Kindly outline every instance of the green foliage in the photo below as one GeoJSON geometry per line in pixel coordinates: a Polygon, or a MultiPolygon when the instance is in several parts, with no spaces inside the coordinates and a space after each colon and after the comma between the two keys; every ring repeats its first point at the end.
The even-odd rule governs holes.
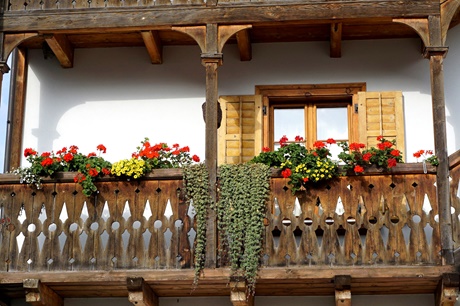
{"type": "Polygon", "coordinates": [[[218,226],[221,243],[220,256],[225,258],[224,250],[228,250],[228,255],[233,276],[240,276],[247,282],[248,290],[250,294],[254,293],[255,286],[260,259],[262,246],[263,220],[265,212],[265,205],[269,195],[270,183],[270,167],[266,165],[255,163],[246,163],[248,164],[230,165],[224,165],[220,167],[220,187],[219,200],[216,206],[218,219],[218,226]]]}
{"type": "Polygon", "coordinates": [[[209,183],[209,175],[206,166],[203,164],[195,164],[184,167],[184,184],[186,195],[190,205],[193,204],[196,214],[196,236],[194,248],[194,258],[195,276],[194,283],[197,284],[200,273],[204,267],[206,246],[206,232],[207,208],[212,206],[212,200],[210,196],[209,183]]]}

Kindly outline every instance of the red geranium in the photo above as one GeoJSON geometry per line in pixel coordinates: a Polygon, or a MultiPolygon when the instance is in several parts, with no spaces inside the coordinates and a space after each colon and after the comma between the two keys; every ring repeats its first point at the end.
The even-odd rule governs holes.
{"type": "Polygon", "coordinates": [[[396,157],[400,156],[400,151],[395,149],[390,152],[391,155],[396,157]]]}
{"type": "Polygon", "coordinates": [[[300,136],[295,136],[295,140],[296,142],[300,142],[304,141],[304,138],[300,136]]]}
{"type": "Polygon", "coordinates": [[[369,162],[372,156],[372,154],[368,152],[362,155],[364,156],[362,157],[364,161],[369,162]]]}
{"type": "Polygon", "coordinates": [[[334,144],[337,142],[332,138],[330,138],[326,140],[326,143],[330,144],[334,144]]]}
{"type": "Polygon", "coordinates": [[[324,142],[320,141],[315,141],[313,145],[313,147],[320,149],[320,148],[324,148],[326,146],[324,142]]]}
{"type": "Polygon", "coordinates": [[[65,162],[69,162],[73,160],[74,156],[70,153],[66,153],[63,158],[65,162]]]}
{"type": "Polygon", "coordinates": [[[193,161],[196,162],[200,162],[200,158],[196,155],[193,155],[192,158],[193,161]]]}
{"type": "Polygon", "coordinates": [[[287,139],[286,135],[283,135],[279,141],[281,147],[283,147],[287,145],[288,137],[287,139]]]}
{"type": "Polygon", "coordinates": [[[287,168],[281,172],[281,174],[284,178],[288,178],[290,177],[292,173],[291,169],[287,168]]]}
{"type": "Polygon", "coordinates": [[[91,168],[90,170],[89,168],[88,174],[92,177],[96,177],[99,173],[95,168],[91,168]]]}
{"type": "Polygon", "coordinates": [[[357,164],[354,168],[354,172],[356,173],[360,173],[364,172],[364,168],[362,166],[358,165],[357,164]]]}
{"type": "Polygon", "coordinates": [[[88,154],[87,157],[96,157],[97,156],[95,152],[92,152],[88,154]]]}
{"type": "Polygon", "coordinates": [[[103,169],[101,170],[104,175],[109,175],[111,173],[110,169],[105,168],[101,168],[103,169]]]}
{"type": "Polygon", "coordinates": [[[41,157],[48,157],[52,154],[49,152],[43,152],[41,155],[41,157]]]}
{"type": "Polygon", "coordinates": [[[106,147],[104,145],[100,144],[97,146],[97,150],[101,151],[102,153],[106,153],[106,147]]]}
{"type": "Polygon", "coordinates": [[[24,151],[24,156],[27,157],[32,155],[36,155],[37,153],[36,151],[31,148],[26,148],[24,151]]]}
{"type": "Polygon", "coordinates": [[[351,143],[349,146],[350,150],[354,151],[358,151],[363,148],[365,147],[365,145],[361,143],[351,143]]]}
{"type": "Polygon", "coordinates": [[[396,159],[392,158],[389,158],[388,161],[388,168],[391,168],[396,166],[397,164],[397,163],[396,159]]]}
{"type": "Polygon", "coordinates": [[[53,159],[49,157],[46,157],[41,163],[42,166],[44,167],[49,166],[53,164],[53,159]]]}
{"type": "Polygon", "coordinates": [[[263,147],[262,150],[262,152],[270,152],[270,148],[268,147],[263,147]]]}

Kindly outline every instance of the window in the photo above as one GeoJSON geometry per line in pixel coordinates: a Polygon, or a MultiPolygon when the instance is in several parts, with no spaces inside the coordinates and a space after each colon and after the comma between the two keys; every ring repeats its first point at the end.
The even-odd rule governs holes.
{"type": "MultiPolygon", "coordinates": [[[[249,161],[254,156],[260,153],[263,147],[277,149],[279,139],[285,134],[291,142],[297,136],[303,137],[307,147],[312,148],[314,141],[332,138],[338,141],[360,142],[369,147],[375,146],[377,136],[381,135],[388,139],[396,139],[396,148],[403,152],[405,147],[404,136],[403,105],[402,92],[366,92],[366,83],[349,83],[345,84],[299,85],[278,85],[256,86],[256,94],[243,96],[223,96],[219,98],[222,108],[222,125],[218,131],[218,164],[227,163],[231,164],[249,161]]],[[[332,149],[333,157],[341,150],[337,147],[332,149]]]]}

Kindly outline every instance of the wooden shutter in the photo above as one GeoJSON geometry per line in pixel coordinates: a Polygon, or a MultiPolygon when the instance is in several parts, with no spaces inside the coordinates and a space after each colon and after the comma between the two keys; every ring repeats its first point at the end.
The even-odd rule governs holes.
{"type": "Polygon", "coordinates": [[[219,100],[222,110],[222,124],[218,131],[218,164],[234,164],[246,162],[253,158],[255,155],[260,153],[262,146],[262,100],[260,95],[250,96],[222,96],[219,100]]]}
{"type": "Polygon", "coordinates": [[[376,138],[380,135],[389,140],[396,139],[396,148],[401,151],[405,160],[404,118],[403,109],[403,101],[402,92],[396,91],[394,92],[358,92],[358,96],[359,138],[359,142],[366,144],[367,147],[376,146],[377,142],[376,138]]]}

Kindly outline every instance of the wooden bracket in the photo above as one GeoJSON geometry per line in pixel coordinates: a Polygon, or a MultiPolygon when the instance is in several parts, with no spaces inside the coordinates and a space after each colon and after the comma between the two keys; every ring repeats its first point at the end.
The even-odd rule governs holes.
{"type": "Polygon", "coordinates": [[[338,306],[351,306],[351,276],[347,275],[338,275],[334,277],[335,293],[335,305],[338,306]]]}
{"type": "MultiPolygon", "coordinates": [[[[187,34],[195,40],[199,46],[202,53],[207,55],[216,54],[221,54],[224,46],[228,39],[239,32],[251,28],[253,25],[222,25],[210,24],[205,26],[172,27],[171,29],[177,31],[187,34]]],[[[240,58],[252,58],[248,33],[244,33],[240,35],[239,49],[240,47],[240,58]]]]}
{"type": "Polygon", "coordinates": [[[25,279],[23,282],[23,286],[25,290],[25,294],[26,302],[36,306],[64,306],[63,300],[60,296],[47,286],[41,283],[39,279],[25,279]]]}
{"type": "Polygon", "coordinates": [[[430,46],[429,29],[428,23],[428,19],[424,18],[398,18],[391,20],[394,22],[405,24],[415,30],[422,40],[424,45],[426,46],[430,46]]]}
{"type": "Polygon", "coordinates": [[[63,68],[73,68],[74,52],[74,48],[68,39],[66,35],[61,34],[59,35],[44,35],[45,40],[53,52],[63,68]]]}
{"type": "Polygon", "coordinates": [[[163,50],[160,37],[158,33],[158,31],[142,31],[141,34],[151,60],[152,64],[162,64],[162,50],[163,50]]]}
{"type": "Polygon", "coordinates": [[[330,38],[330,57],[333,58],[339,58],[341,57],[341,53],[342,31],[342,23],[332,23],[331,25],[330,38]]]}
{"type": "Polygon", "coordinates": [[[254,299],[253,295],[247,292],[247,287],[245,282],[243,281],[231,281],[230,284],[231,291],[230,294],[230,299],[232,303],[233,306],[253,306],[254,304],[254,299]]]}
{"type": "Polygon", "coordinates": [[[460,0],[448,0],[442,3],[441,4],[441,17],[442,45],[445,45],[448,30],[450,26],[450,24],[454,16],[458,10],[460,6],[460,0]]]}
{"type": "Polygon", "coordinates": [[[149,285],[145,283],[144,279],[141,276],[136,278],[127,278],[127,282],[128,296],[130,302],[135,305],[140,306],[159,306],[159,301],[158,297],[153,291],[149,285]]]}
{"type": "Polygon", "coordinates": [[[439,282],[438,287],[436,293],[435,299],[436,306],[455,306],[457,299],[458,292],[459,294],[460,277],[459,273],[445,273],[439,282]]]}
{"type": "Polygon", "coordinates": [[[9,56],[15,47],[16,47],[22,42],[30,38],[35,37],[39,35],[38,33],[22,33],[18,34],[4,34],[2,48],[2,52],[0,60],[6,62],[9,56]]]}

